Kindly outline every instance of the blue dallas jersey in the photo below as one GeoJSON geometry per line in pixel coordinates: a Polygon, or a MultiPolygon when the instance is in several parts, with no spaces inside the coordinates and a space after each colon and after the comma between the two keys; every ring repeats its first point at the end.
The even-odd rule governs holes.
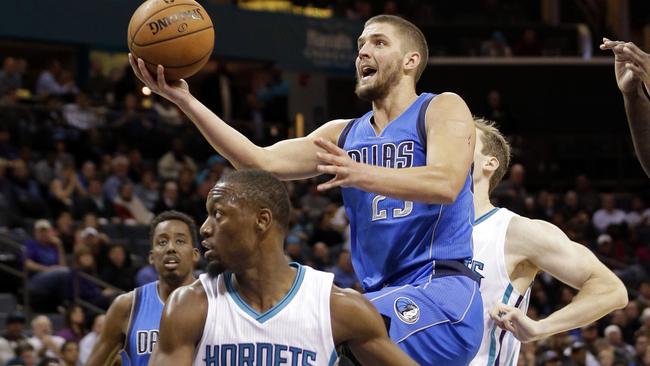
{"type": "MultiPolygon", "coordinates": [[[[448,205],[423,203],[399,200],[350,187],[341,189],[351,228],[352,260],[355,271],[366,291],[374,291],[386,285],[418,284],[426,280],[435,272],[435,260],[469,260],[472,256],[472,229],[474,216],[471,168],[463,187],[455,202],[448,205]]],[[[416,101],[397,118],[388,124],[378,136],[372,126],[372,111],[348,123],[339,137],[338,145],[347,151],[351,158],[359,162],[391,168],[408,168],[426,165],[426,133],[425,116],[428,105],[435,95],[423,92],[416,101]]]]}
{"type": "Polygon", "coordinates": [[[133,303],[128,330],[125,340],[124,348],[121,354],[122,362],[122,366],[146,366],[148,362],[154,347],[158,340],[160,321],[164,305],[158,294],[158,280],[135,289],[133,303]]]}

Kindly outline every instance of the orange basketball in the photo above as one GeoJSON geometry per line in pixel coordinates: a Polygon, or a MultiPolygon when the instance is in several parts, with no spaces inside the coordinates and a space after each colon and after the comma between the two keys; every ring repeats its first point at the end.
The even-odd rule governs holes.
{"type": "Polygon", "coordinates": [[[181,78],[186,78],[194,74],[203,67],[210,57],[214,44],[214,30],[212,22],[203,7],[193,0],[147,0],[134,11],[128,27],[128,46],[131,53],[145,62],[149,70],[155,78],[157,64],[165,66],[165,79],[170,80],[177,80],[181,78]]]}

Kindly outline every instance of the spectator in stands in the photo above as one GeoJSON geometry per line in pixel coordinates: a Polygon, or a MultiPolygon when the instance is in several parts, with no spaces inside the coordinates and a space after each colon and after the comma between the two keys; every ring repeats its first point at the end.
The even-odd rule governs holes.
{"type": "Polygon", "coordinates": [[[86,333],[85,324],[85,313],[83,308],[79,305],[73,304],[66,309],[65,318],[65,327],[58,332],[57,333],[58,336],[63,337],[66,341],[70,341],[79,342],[84,337],[86,333]]]}
{"type": "Polygon", "coordinates": [[[66,73],[59,61],[55,59],[50,63],[49,67],[41,72],[36,83],[36,93],[39,95],[63,95],[77,92],[78,90],[72,78],[66,77],[66,73]]]}
{"type": "Polygon", "coordinates": [[[581,174],[576,177],[575,182],[575,190],[577,194],[580,207],[586,209],[589,213],[593,213],[599,204],[601,200],[598,193],[591,188],[591,183],[586,175],[581,174]]]}
{"type": "Polygon", "coordinates": [[[189,168],[192,172],[196,173],[197,169],[196,165],[193,159],[184,152],[184,142],[179,138],[174,138],[171,143],[171,149],[160,158],[158,162],[158,175],[161,179],[170,180],[174,180],[178,179],[181,168],[185,167],[189,168]]]}
{"type": "Polygon", "coordinates": [[[133,193],[133,185],[130,183],[123,183],[119,189],[119,194],[113,201],[113,208],[116,216],[120,221],[122,223],[129,225],[147,225],[154,216],[144,205],[140,199],[133,193]]]}
{"type": "Polygon", "coordinates": [[[78,342],[74,341],[66,341],[61,348],[61,358],[60,356],[62,362],[61,366],[79,366],[78,361],[79,363],[79,346],[78,342]]]}
{"type": "Polygon", "coordinates": [[[594,227],[601,233],[605,232],[610,225],[618,225],[623,224],[626,216],[624,211],[617,208],[614,196],[611,194],[603,194],[601,198],[602,200],[602,208],[595,212],[592,219],[594,227]]]}
{"type": "Polygon", "coordinates": [[[158,276],[154,266],[150,264],[147,264],[139,269],[136,275],[135,280],[135,287],[139,287],[149,283],[157,280],[158,276]]]}
{"type": "Polygon", "coordinates": [[[159,192],[159,185],[158,180],[155,174],[152,170],[148,169],[143,172],[140,182],[135,185],[134,190],[137,197],[142,201],[145,206],[149,211],[156,212],[156,206],[159,200],[160,195],[159,192]]]}
{"type": "Polygon", "coordinates": [[[53,334],[53,328],[51,319],[45,315],[38,315],[31,321],[31,327],[32,337],[29,338],[29,344],[32,346],[39,358],[44,357],[58,357],[62,346],[65,342],[65,339],[60,336],[53,334]]]}
{"type": "Polygon", "coordinates": [[[78,180],[73,161],[68,160],[63,163],[61,172],[52,181],[50,185],[50,196],[53,201],[53,207],[55,215],[64,210],[72,210],[75,199],[85,196],[86,192],[78,180]]]}
{"type": "Polygon", "coordinates": [[[176,181],[172,180],[169,180],[164,183],[162,194],[161,197],[158,201],[154,209],[154,214],[159,214],[164,211],[178,209],[179,202],[178,193],[178,185],[176,181]]]}
{"type": "Polygon", "coordinates": [[[91,106],[89,97],[85,93],[81,92],[75,96],[75,102],[66,104],[63,107],[63,115],[67,124],[81,131],[85,131],[99,127],[102,123],[97,111],[91,106]]]}
{"type": "Polygon", "coordinates": [[[95,57],[90,60],[90,70],[88,79],[86,81],[84,89],[88,91],[88,95],[93,104],[103,104],[107,102],[107,96],[110,90],[110,82],[104,73],[103,64],[102,59],[95,57]]]}
{"type": "Polygon", "coordinates": [[[217,60],[211,59],[204,67],[200,74],[201,80],[199,84],[197,96],[199,100],[203,102],[211,111],[220,116],[227,121],[232,120],[232,116],[233,96],[230,78],[225,71],[222,65],[217,60]]]}
{"type": "Polygon", "coordinates": [[[34,166],[33,175],[37,182],[43,187],[49,187],[51,183],[55,176],[56,168],[56,153],[52,150],[48,150],[44,158],[39,160],[34,166]]]}
{"type": "Polygon", "coordinates": [[[138,146],[144,137],[145,139],[154,127],[152,120],[139,108],[139,101],[137,96],[132,93],[126,94],[124,109],[120,110],[117,115],[112,124],[121,140],[127,142],[128,146],[138,146]]]}
{"type": "MultiPolygon", "coordinates": [[[[622,331],[618,325],[610,325],[605,328],[604,333],[605,337],[608,342],[613,348],[614,353],[619,356],[625,358],[626,364],[632,362],[634,355],[635,350],[632,346],[624,342],[623,337],[622,331]]],[[[601,358],[599,352],[599,359],[601,358]]]]}
{"type": "Polygon", "coordinates": [[[25,244],[26,250],[26,257],[24,265],[31,275],[28,285],[30,293],[32,297],[32,304],[36,307],[42,306],[47,308],[59,304],[62,299],[61,296],[65,291],[66,282],[69,275],[69,268],[65,266],[66,262],[63,246],[61,241],[56,235],[49,221],[41,218],[34,223],[34,239],[27,240],[25,244]]]}
{"type": "Polygon", "coordinates": [[[495,189],[493,195],[501,206],[508,208],[517,213],[524,211],[525,201],[527,194],[524,184],[525,176],[525,168],[520,164],[513,164],[510,169],[508,178],[500,183],[495,189]]]}
{"type": "Polygon", "coordinates": [[[24,314],[20,312],[13,312],[8,315],[6,320],[4,333],[2,333],[2,337],[8,342],[9,347],[13,350],[18,344],[22,342],[26,342],[28,338],[25,333],[25,327],[26,319],[24,314]]]}
{"type": "Polygon", "coordinates": [[[72,274],[68,283],[66,295],[70,300],[76,295],[82,299],[104,309],[108,308],[112,299],[120,293],[110,288],[103,289],[94,282],[86,278],[83,274],[98,278],[97,268],[95,258],[90,250],[84,247],[79,247],[74,254],[74,261],[72,274]]]}
{"type": "Polygon", "coordinates": [[[486,57],[512,57],[512,51],[504,35],[501,31],[496,31],[492,33],[491,38],[481,43],[481,56],[486,57]]]}
{"type": "Polygon", "coordinates": [[[10,129],[6,126],[0,126],[0,158],[9,160],[13,160],[17,158],[17,150],[12,141],[12,135],[10,129]]]}
{"type": "Polygon", "coordinates": [[[353,288],[359,290],[361,289],[360,284],[356,276],[352,265],[350,251],[344,249],[339,252],[335,266],[330,268],[328,271],[333,273],[335,275],[334,282],[336,285],[342,288],[353,288]]]}
{"type": "Polygon", "coordinates": [[[118,191],[121,185],[125,183],[132,183],[132,182],[128,175],[129,167],[129,161],[124,155],[119,155],[112,159],[111,165],[112,169],[112,173],[110,177],[108,177],[104,183],[103,189],[104,193],[108,200],[112,202],[118,194],[118,191]]]}
{"type": "Polygon", "coordinates": [[[9,345],[9,343],[5,338],[1,337],[0,338],[0,365],[5,365],[6,362],[14,357],[14,352],[13,348],[9,345]]]}
{"type": "Polygon", "coordinates": [[[90,180],[91,180],[97,177],[96,165],[92,160],[87,160],[82,163],[81,169],[78,175],[78,179],[83,188],[87,190],[90,180]]]}
{"type": "Polygon", "coordinates": [[[635,342],[635,356],[633,361],[634,365],[638,365],[639,366],[644,365],[644,359],[645,351],[650,344],[650,337],[645,333],[641,333],[636,337],[635,342]]]}
{"type": "Polygon", "coordinates": [[[95,317],[93,323],[91,331],[79,342],[79,362],[83,365],[85,365],[96,342],[99,335],[102,331],[105,323],[105,314],[100,314],[95,317]]]}
{"type": "Polygon", "coordinates": [[[89,181],[87,194],[76,201],[74,205],[75,217],[82,217],[88,214],[93,214],[100,218],[109,219],[113,216],[113,205],[103,193],[103,182],[98,178],[94,178],[89,181]]]}
{"type": "Polygon", "coordinates": [[[650,209],[646,209],[644,201],[641,196],[635,195],[632,199],[630,206],[630,211],[626,214],[625,219],[626,224],[630,228],[634,228],[640,225],[646,225],[649,223],[650,215],[650,209]]]}
{"type": "Polygon", "coordinates": [[[3,62],[2,70],[1,68],[0,73],[0,96],[16,90],[22,88],[22,83],[21,76],[19,72],[17,60],[13,57],[6,57],[3,62]]]}
{"type": "Polygon", "coordinates": [[[49,215],[49,208],[46,201],[43,197],[37,182],[29,176],[27,166],[25,161],[21,159],[13,160],[12,166],[11,195],[14,206],[22,217],[35,218],[49,215]]]}
{"type": "Polygon", "coordinates": [[[15,353],[16,357],[8,361],[4,366],[35,366],[37,360],[33,346],[27,343],[20,343],[15,348],[15,353]]]}
{"type": "Polygon", "coordinates": [[[64,251],[67,254],[71,254],[75,243],[75,234],[74,221],[72,215],[69,211],[62,211],[59,215],[56,220],[56,225],[55,229],[57,237],[60,239],[63,245],[64,251]]]}
{"type": "Polygon", "coordinates": [[[135,271],[131,264],[131,261],[125,247],[119,244],[113,244],[108,249],[108,262],[100,269],[100,278],[112,285],[126,291],[131,291],[134,287],[134,279],[135,271]]]}

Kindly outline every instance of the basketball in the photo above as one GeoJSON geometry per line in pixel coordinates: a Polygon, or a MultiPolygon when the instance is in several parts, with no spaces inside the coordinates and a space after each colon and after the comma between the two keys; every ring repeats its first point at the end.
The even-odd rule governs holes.
{"type": "Polygon", "coordinates": [[[214,41],[214,30],[212,22],[204,8],[194,0],[147,0],[137,8],[130,20],[128,28],[128,46],[131,53],[136,57],[142,58],[149,70],[155,78],[157,65],[161,63],[165,68],[165,80],[176,80],[189,77],[201,69],[209,59],[213,49],[214,41]]]}

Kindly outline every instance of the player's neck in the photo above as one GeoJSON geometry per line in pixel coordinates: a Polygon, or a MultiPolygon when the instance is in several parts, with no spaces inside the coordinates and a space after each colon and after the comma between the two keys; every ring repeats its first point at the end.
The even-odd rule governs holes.
{"type": "Polygon", "coordinates": [[[389,123],[401,115],[418,97],[412,84],[405,84],[407,81],[402,81],[401,83],[392,88],[388,95],[381,99],[373,100],[373,117],[375,125],[379,131],[383,130],[389,123]]]}
{"type": "Polygon", "coordinates": [[[474,188],[474,199],[475,219],[480,217],[494,208],[494,205],[490,202],[489,193],[489,182],[485,181],[481,182],[475,183],[474,188]]]}
{"type": "Polygon", "coordinates": [[[194,282],[195,278],[191,274],[179,282],[166,280],[162,278],[159,278],[158,285],[158,292],[160,299],[165,303],[167,299],[172,292],[179,287],[183,286],[188,285],[194,282]]]}
{"type": "Polygon", "coordinates": [[[232,277],[232,283],[233,287],[247,304],[260,313],[267,311],[280,301],[290,291],[297,274],[296,268],[289,266],[283,252],[277,251],[272,254],[267,252],[263,257],[258,258],[257,265],[239,273],[234,273],[232,277]]]}

